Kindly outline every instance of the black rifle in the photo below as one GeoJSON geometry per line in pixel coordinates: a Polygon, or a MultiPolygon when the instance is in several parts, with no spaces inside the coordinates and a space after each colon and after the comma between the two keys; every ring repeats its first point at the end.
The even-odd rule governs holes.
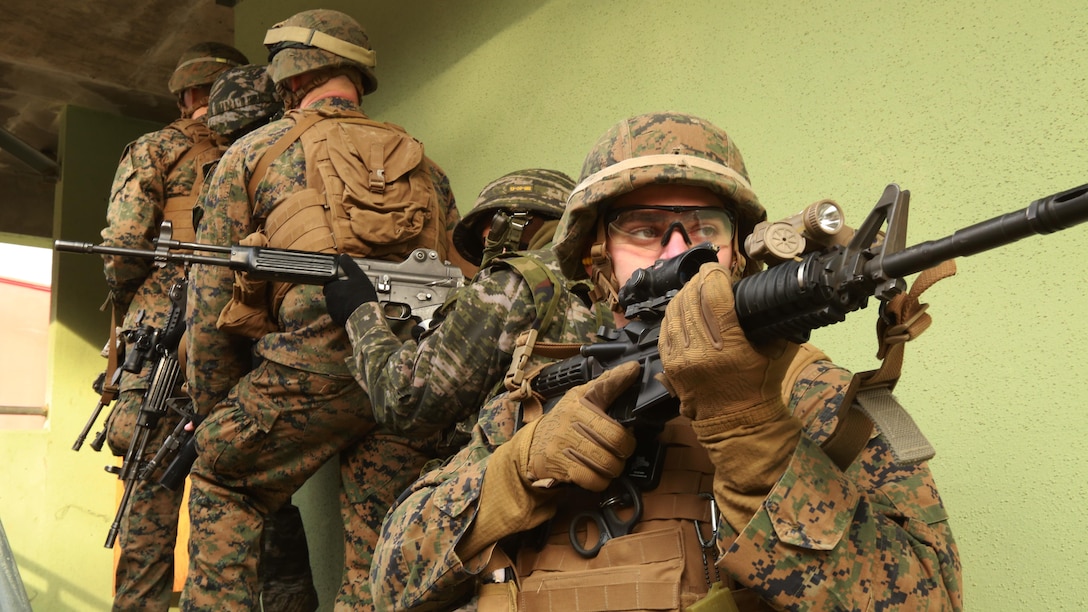
{"type": "Polygon", "coordinates": [[[145,392],[133,435],[120,466],[107,466],[106,471],[116,474],[123,483],[124,491],[104,546],[112,549],[121,526],[121,521],[130,503],[132,492],[138,481],[143,480],[144,468],[143,457],[146,451],[148,439],[168,410],[168,403],[172,396],[180,375],[180,365],[178,359],[178,347],[185,328],[184,319],[186,282],[182,280],[174,284],[170,289],[171,308],[164,325],[159,329],[141,326],[142,333],[137,335],[137,340],[126,354],[126,369],[129,359],[141,359],[141,368],[143,360],[153,358],[154,362],[148,376],[148,387],[145,392]],[[144,355],[142,359],[132,355],[144,355]]]}
{"type": "MultiPolygon", "coordinates": [[[[885,303],[906,289],[903,277],[925,270],[954,257],[968,256],[1006,245],[1033,234],[1048,234],[1088,220],[1088,184],[1034,201],[1028,207],[964,228],[947,237],[904,248],[909,192],[890,184],[872,211],[846,245],[832,246],[780,264],[741,280],[734,287],[736,314],[748,338],[756,344],[780,338],[800,343],[807,341],[812,330],[843,321],[848,313],[864,308],[872,295],[885,303]]],[[[636,272],[618,294],[630,324],[602,335],[599,343],[584,345],[577,356],[547,366],[531,381],[531,388],[543,398],[545,410],[555,405],[567,390],[596,378],[606,370],[634,360],[642,366],[641,382],[622,395],[610,408],[608,413],[620,423],[653,432],[678,414],[679,403],[655,377],[663,371],[658,350],[659,327],[668,302],[705,262],[716,261],[716,248],[702,244],[681,255],[636,272]]]]}
{"type": "Polygon", "coordinates": [[[105,443],[111,418],[117,404],[113,403],[118,394],[121,376],[126,371],[135,374],[140,372],[151,355],[155,331],[151,326],[143,323],[145,313],[141,310],[137,315],[134,329],[122,332],[120,345],[118,349],[124,356],[122,363],[114,372],[108,388],[104,386],[105,372],[101,373],[93,384],[94,390],[100,394],[100,399],[73,446],[73,450],[78,451],[105,406],[113,404],[102,428],[95,436],[89,446],[98,453],[105,443]],[[129,349],[125,350],[126,345],[129,349]]]}
{"type": "Polygon", "coordinates": [[[164,441],[156,455],[149,461],[141,475],[141,480],[149,480],[158,466],[169,460],[158,482],[162,486],[168,489],[176,491],[182,487],[197,457],[194,436],[196,427],[202,422],[204,417],[193,412],[191,401],[186,401],[187,410],[180,410],[183,417],[173,431],[164,441]]]}
{"type": "MultiPolygon", "coordinates": [[[[63,252],[91,253],[150,259],[163,263],[200,264],[227,267],[231,270],[245,272],[250,279],[314,285],[321,285],[346,276],[339,268],[337,254],[237,245],[228,246],[181,242],[172,239],[172,227],[169,221],[163,221],[154,251],[59,240],[54,241],[54,249],[63,252]]],[[[427,321],[445,301],[450,292],[464,285],[464,276],[458,268],[440,259],[439,254],[431,249],[415,249],[403,262],[356,258],[356,262],[372,281],[387,317],[402,320],[414,316],[427,321]]]]}
{"type": "MultiPolygon", "coordinates": [[[[97,420],[102,410],[116,400],[122,369],[117,367],[107,386],[105,370],[101,373],[92,384],[93,390],[101,396],[99,400],[73,445],[72,449],[76,452],[80,450],[84,441],[97,420]]],[[[91,445],[94,450],[100,451],[106,435],[101,431],[92,441],[91,445]]]]}

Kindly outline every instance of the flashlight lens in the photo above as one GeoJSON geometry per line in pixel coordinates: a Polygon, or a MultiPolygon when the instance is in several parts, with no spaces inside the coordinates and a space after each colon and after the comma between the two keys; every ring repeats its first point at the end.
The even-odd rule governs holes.
{"type": "Polygon", "coordinates": [[[818,208],[815,217],[816,224],[819,229],[826,234],[831,235],[836,233],[843,227],[843,215],[841,209],[834,203],[825,201],[818,204],[818,208]]]}

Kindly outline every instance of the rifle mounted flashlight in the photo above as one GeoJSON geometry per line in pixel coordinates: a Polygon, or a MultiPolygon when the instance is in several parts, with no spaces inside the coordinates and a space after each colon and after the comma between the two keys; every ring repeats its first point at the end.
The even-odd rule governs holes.
{"type": "Polygon", "coordinates": [[[772,222],[764,221],[755,227],[752,234],[745,239],[745,250],[749,257],[772,265],[794,259],[809,252],[848,242],[854,231],[845,225],[845,216],[840,206],[832,200],[824,199],[811,204],[798,213],[779,221],[772,222]]]}

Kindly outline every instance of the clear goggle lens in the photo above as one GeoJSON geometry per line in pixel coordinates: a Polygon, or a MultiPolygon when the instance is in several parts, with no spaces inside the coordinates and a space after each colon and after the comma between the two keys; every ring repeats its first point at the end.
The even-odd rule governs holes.
{"type": "Polygon", "coordinates": [[[674,230],[681,230],[689,246],[708,242],[720,247],[727,247],[731,245],[734,229],[733,215],[724,208],[716,207],[627,207],[610,212],[606,217],[608,236],[615,244],[624,244],[649,249],[660,249],[666,245],[674,230]]]}

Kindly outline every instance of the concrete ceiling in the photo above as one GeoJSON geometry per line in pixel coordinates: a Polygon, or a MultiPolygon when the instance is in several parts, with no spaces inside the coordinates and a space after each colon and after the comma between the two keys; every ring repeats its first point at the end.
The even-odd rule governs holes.
{"type": "Polygon", "coordinates": [[[206,41],[233,43],[233,6],[237,0],[52,0],[3,0],[0,4],[0,210],[0,231],[49,237],[52,231],[53,186],[61,111],[66,103],[135,118],[167,122],[177,116],[176,104],[166,85],[179,56],[189,45],[206,41]]]}

